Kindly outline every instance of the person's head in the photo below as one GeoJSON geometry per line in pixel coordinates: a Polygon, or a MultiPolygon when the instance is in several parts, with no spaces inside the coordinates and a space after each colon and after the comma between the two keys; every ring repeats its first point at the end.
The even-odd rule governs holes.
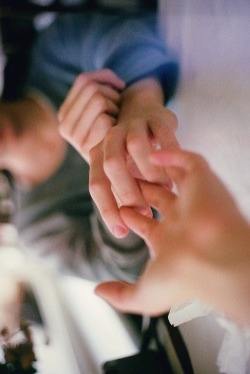
{"type": "Polygon", "coordinates": [[[23,184],[32,186],[41,182],[55,171],[64,158],[65,150],[65,142],[59,134],[57,126],[56,114],[48,107],[40,105],[37,101],[31,98],[26,97],[16,101],[8,102],[0,101],[0,169],[8,170],[16,180],[23,184]]]}
{"type": "Polygon", "coordinates": [[[18,134],[21,132],[21,129],[18,129],[13,120],[13,115],[12,111],[11,104],[0,101],[0,168],[9,170],[11,165],[11,160],[17,151],[16,142],[18,134]]]}

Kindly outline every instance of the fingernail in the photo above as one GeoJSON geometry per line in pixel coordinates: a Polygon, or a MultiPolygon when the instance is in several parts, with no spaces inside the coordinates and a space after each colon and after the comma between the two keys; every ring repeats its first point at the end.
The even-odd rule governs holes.
{"type": "Polygon", "coordinates": [[[152,211],[150,207],[136,207],[135,210],[139,213],[147,217],[152,218],[152,211]]]}
{"type": "Polygon", "coordinates": [[[129,230],[125,227],[120,225],[115,225],[113,228],[113,232],[115,236],[115,237],[120,238],[125,237],[127,235],[128,231],[129,230]]]}
{"type": "Polygon", "coordinates": [[[170,190],[172,190],[173,186],[173,183],[171,179],[170,178],[166,181],[165,186],[166,188],[170,190]]]}

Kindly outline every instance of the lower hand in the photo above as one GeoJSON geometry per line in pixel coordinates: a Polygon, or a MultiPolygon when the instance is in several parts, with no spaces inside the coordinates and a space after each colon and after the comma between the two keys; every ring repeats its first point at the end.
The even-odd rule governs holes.
{"type": "Polygon", "coordinates": [[[154,163],[165,167],[169,175],[176,184],[178,195],[158,185],[142,183],[141,187],[144,198],[151,205],[161,213],[161,221],[148,218],[129,208],[121,207],[121,215],[125,223],[146,241],[150,251],[151,257],[142,275],[136,284],[132,285],[116,282],[100,284],[95,292],[121,311],[154,315],[158,315],[169,310],[171,306],[178,305],[191,300],[199,300],[220,310],[230,317],[245,324],[250,322],[249,281],[250,251],[250,227],[239,211],[232,197],[221,182],[211,170],[203,158],[188,152],[179,151],[175,152],[162,152],[152,155],[151,159],[154,163]]]}

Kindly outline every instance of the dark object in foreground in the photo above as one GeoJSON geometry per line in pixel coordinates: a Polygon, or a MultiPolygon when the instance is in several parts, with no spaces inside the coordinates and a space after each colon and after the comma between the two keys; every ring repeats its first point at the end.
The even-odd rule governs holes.
{"type": "Polygon", "coordinates": [[[32,338],[28,322],[22,321],[20,323],[20,329],[12,334],[10,334],[7,328],[2,329],[0,333],[2,344],[3,353],[5,361],[4,363],[0,363],[0,370],[1,374],[32,374],[38,371],[32,366],[36,359],[34,352],[32,338]]]}

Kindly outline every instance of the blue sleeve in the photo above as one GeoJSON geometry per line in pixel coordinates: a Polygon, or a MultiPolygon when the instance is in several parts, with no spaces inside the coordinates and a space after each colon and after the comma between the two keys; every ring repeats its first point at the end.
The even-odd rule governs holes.
{"type": "Polygon", "coordinates": [[[178,64],[176,59],[174,53],[167,48],[166,42],[160,35],[158,31],[157,22],[155,15],[149,15],[145,16],[140,16],[130,17],[126,19],[119,17],[113,19],[113,22],[109,22],[110,27],[108,31],[102,30],[102,36],[95,51],[94,58],[95,69],[108,68],[112,70],[128,84],[148,76],[154,76],[158,77],[162,84],[165,94],[166,102],[172,95],[177,84],[178,74],[178,64]]]}
{"type": "Polygon", "coordinates": [[[57,109],[61,104],[78,74],[89,71],[93,71],[108,68],[112,70],[128,84],[147,76],[157,76],[161,81],[165,92],[166,100],[171,96],[176,85],[178,73],[178,66],[175,59],[157,32],[156,20],[154,16],[112,15],[97,13],[84,13],[73,15],[59,16],[51,26],[40,34],[34,46],[27,83],[25,89],[33,88],[45,95],[57,109]]]}

